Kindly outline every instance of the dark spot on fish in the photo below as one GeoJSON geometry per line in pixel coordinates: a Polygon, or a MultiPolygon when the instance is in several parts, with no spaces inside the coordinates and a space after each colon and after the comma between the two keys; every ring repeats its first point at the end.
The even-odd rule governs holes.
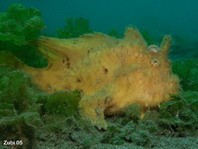
{"type": "Polygon", "coordinates": [[[64,63],[66,63],[67,68],[70,68],[70,60],[68,56],[67,55],[65,56],[64,57],[62,61],[64,63]]]}
{"type": "Polygon", "coordinates": [[[77,83],[81,83],[81,79],[77,78],[76,81],[77,83]]]}
{"type": "Polygon", "coordinates": [[[67,90],[71,90],[71,87],[69,86],[65,86],[66,91],[67,90]]]}
{"type": "Polygon", "coordinates": [[[90,48],[87,52],[88,56],[90,53],[93,49],[93,46],[92,48],[90,48]]]}
{"type": "Polygon", "coordinates": [[[65,62],[69,60],[68,56],[66,54],[63,58],[63,62],[65,62]]]}
{"type": "Polygon", "coordinates": [[[67,68],[70,68],[70,62],[67,63],[67,68]]]}
{"type": "Polygon", "coordinates": [[[105,74],[107,74],[109,71],[107,68],[103,68],[105,74]]]}

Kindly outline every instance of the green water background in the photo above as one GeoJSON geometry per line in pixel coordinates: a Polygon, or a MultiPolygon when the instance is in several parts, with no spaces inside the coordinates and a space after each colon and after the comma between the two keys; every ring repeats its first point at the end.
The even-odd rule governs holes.
{"type": "Polygon", "coordinates": [[[115,29],[122,33],[126,26],[130,24],[136,26],[140,29],[149,30],[152,36],[157,37],[166,34],[176,35],[193,42],[198,41],[197,35],[198,31],[197,27],[198,25],[198,1],[194,0],[153,0],[57,0],[59,1],[51,0],[0,0],[0,11],[5,11],[10,4],[15,3],[21,3],[29,7],[33,7],[39,9],[41,12],[45,23],[47,27],[47,32],[51,33],[55,32],[57,28],[62,28],[65,24],[65,18],[69,18],[72,17],[76,18],[80,17],[87,18],[90,22],[91,28],[95,31],[103,32],[107,33],[110,29],[115,29]]]}

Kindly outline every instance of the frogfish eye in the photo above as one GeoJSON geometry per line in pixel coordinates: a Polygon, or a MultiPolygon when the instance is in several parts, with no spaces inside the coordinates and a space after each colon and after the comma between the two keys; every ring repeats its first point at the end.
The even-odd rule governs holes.
{"type": "Polygon", "coordinates": [[[157,59],[152,59],[151,63],[152,63],[153,66],[160,66],[160,61],[157,59]]]}

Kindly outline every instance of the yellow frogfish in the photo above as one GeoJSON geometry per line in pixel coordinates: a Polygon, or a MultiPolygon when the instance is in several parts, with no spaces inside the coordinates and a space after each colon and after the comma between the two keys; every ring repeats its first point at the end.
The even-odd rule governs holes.
{"type": "Polygon", "coordinates": [[[126,29],[123,39],[119,39],[100,33],[85,34],[78,38],[66,39],[62,39],[43,37],[40,38],[37,43],[37,47],[40,52],[48,61],[48,67],[40,69],[27,66],[23,66],[21,69],[32,75],[33,82],[37,84],[41,89],[49,93],[52,93],[56,91],[65,91],[80,90],[82,93],[82,98],[79,104],[79,111],[81,115],[91,121],[92,123],[100,128],[106,128],[107,126],[104,116],[118,113],[123,109],[132,104],[137,104],[145,108],[150,107],[158,106],[165,101],[170,100],[170,94],[176,94],[180,91],[179,78],[172,73],[170,61],[168,59],[168,53],[170,46],[170,36],[164,36],[162,42],[159,47],[156,45],[148,45],[138,30],[130,27],[126,29]]]}

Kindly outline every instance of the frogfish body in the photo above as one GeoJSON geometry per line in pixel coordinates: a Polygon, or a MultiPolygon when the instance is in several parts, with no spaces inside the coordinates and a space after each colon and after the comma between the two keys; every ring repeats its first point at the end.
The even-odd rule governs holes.
{"type": "Polygon", "coordinates": [[[147,45],[147,44],[137,29],[133,28],[126,28],[124,39],[118,39],[99,33],[86,34],[78,38],[68,39],[62,39],[42,37],[42,38],[38,40],[37,48],[48,61],[48,66],[42,69],[38,69],[31,67],[25,66],[21,69],[32,75],[33,80],[40,88],[49,93],[57,91],[74,90],[78,90],[82,91],[82,98],[79,105],[80,114],[90,120],[94,124],[102,128],[106,128],[107,126],[103,115],[111,115],[119,112],[124,108],[132,104],[138,104],[144,107],[153,107],[159,105],[165,101],[170,100],[170,94],[176,94],[180,91],[179,80],[177,76],[172,73],[170,62],[167,57],[170,46],[170,36],[164,36],[163,40],[160,46],[152,45],[147,45]]]}

